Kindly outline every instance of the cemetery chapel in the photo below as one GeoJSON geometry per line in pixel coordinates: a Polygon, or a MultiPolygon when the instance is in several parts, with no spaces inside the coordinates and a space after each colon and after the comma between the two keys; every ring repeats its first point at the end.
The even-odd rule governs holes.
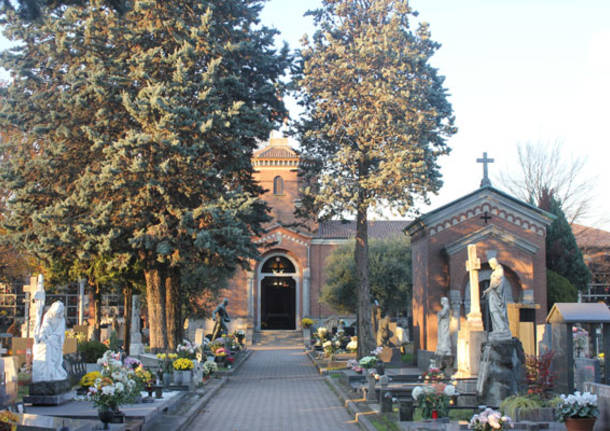
{"type": "MultiPolygon", "coordinates": [[[[369,238],[381,239],[409,235],[412,242],[413,304],[405,304],[405,311],[412,317],[413,335],[416,349],[435,351],[437,336],[437,313],[441,308],[441,297],[449,298],[451,310],[451,332],[455,349],[457,333],[470,308],[469,274],[466,267],[468,245],[475,243],[479,262],[479,293],[488,286],[491,272],[488,261],[495,257],[505,271],[505,296],[507,300],[511,332],[522,341],[526,354],[535,352],[536,324],[542,324],[546,315],[546,278],[545,239],[546,229],[553,219],[552,215],[494,188],[488,178],[488,163],[494,162],[485,155],[477,161],[483,164],[483,179],[479,188],[471,193],[414,220],[369,222],[369,238]]],[[[228,311],[232,318],[231,329],[248,328],[256,330],[275,329],[301,329],[301,318],[324,319],[338,314],[319,300],[324,283],[326,260],[332,251],[355,236],[355,223],[338,221],[311,222],[309,227],[295,227],[294,209],[299,197],[299,155],[289,144],[288,139],[272,137],[266,146],[254,153],[252,160],[255,178],[266,191],[263,198],[271,208],[272,221],[266,227],[268,231],[264,237],[255,239],[262,247],[260,260],[251,262],[251,270],[237,272],[222,295],[229,299],[228,311]]]]}

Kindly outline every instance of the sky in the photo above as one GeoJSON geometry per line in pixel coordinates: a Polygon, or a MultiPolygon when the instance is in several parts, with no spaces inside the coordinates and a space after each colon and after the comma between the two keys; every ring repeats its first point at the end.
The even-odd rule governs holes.
{"type": "MultiPolygon", "coordinates": [[[[438,196],[433,196],[431,206],[420,208],[423,213],[471,192],[478,187],[482,177],[482,166],[475,161],[485,152],[496,161],[489,168],[493,185],[502,189],[497,173],[518,170],[517,145],[529,142],[547,144],[562,141],[562,154],[567,161],[577,157],[586,158],[586,177],[597,177],[591,184],[595,189],[592,216],[583,223],[610,231],[610,202],[607,191],[610,181],[609,157],[610,153],[610,139],[606,126],[610,121],[610,0],[413,0],[411,4],[419,13],[419,19],[429,23],[433,39],[443,45],[431,61],[446,78],[445,82],[455,114],[458,133],[448,141],[453,152],[440,160],[444,184],[438,196]]],[[[261,17],[263,23],[280,30],[279,38],[296,49],[303,34],[313,35],[314,27],[310,17],[303,17],[304,12],[321,4],[320,0],[271,0],[266,4],[261,17]]]]}
{"type": "MultiPolygon", "coordinates": [[[[497,178],[497,173],[518,171],[517,145],[529,142],[548,144],[558,141],[563,142],[562,155],[567,161],[579,156],[586,159],[586,177],[595,177],[590,186],[594,188],[593,215],[582,223],[610,231],[610,202],[607,191],[610,181],[610,139],[606,126],[610,121],[610,0],[413,0],[412,4],[419,13],[419,19],[430,23],[433,40],[443,44],[431,61],[446,78],[445,83],[456,118],[458,133],[447,142],[453,151],[439,161],[445,184],[437,196],[433,196],[431,206],[419,208],[423,213],[471,192],[478,187],[482,176],[482,166],[475,161],[485,152],[496,161],[489,168],[493,185],[502,188],[497,178]]],[[[265,4],[261,17],[263,23],[279,30],[278,44],[285,40],[293,50],[299,47],[299,41],[304,34],[312,35],[314,31],[312,18],[303,16],[306,11],[318,7],[322,0],[270,0],[265,4]]],[[[286,99],[292,116],[299,115],[294,102],[286,99]]],[[[7,45],[0,39],[0,49],[7,45]]]]}

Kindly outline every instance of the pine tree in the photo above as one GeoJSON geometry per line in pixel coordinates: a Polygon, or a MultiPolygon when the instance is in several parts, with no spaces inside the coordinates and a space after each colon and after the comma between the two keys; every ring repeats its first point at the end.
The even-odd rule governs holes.
{"type": "Polygon", "coordinates": [[[276,32],[258,24],[260,1],[134,1],[130,10],[121,16],[98,0],[84,7],[59,8],[43,13],[42,19],[26,23],[13,14],[7,25],[7,34],[23,44],[1,55],[2,64],[14,73],[14,81],[4,93],[5,102],[0,113],[0,122],[18,126],[24,136],[9,142],[5,150],[15,156],[12,163],[3,168],[4,185],[15,191],[10,206],[10,224],[14,237],[46,260],[94,262],[102,256],[119,273],[132,265],[141,269],[145,276],[152,349],[164,349],[178,340],[181,315],[176,300],[184,285],[196,278],[184,273],[197,266],[220,267],[225,275],[258,254],[251,237],[262,232],[261,224],[268,220],[266,206],[257,198],[262,192],[252,178],[251,155],[259,140],[263,140],[285,115],[279,79],[288,63],[286,48],[278,53],[272,46],[276,32]]]}
{"type": "Polygon", "coordinates": [[[305,107],[305,117],[296,128],[306,162],[302,174],[306,186],[300,211],[326,218],[355,213],[357,221],[355,258],[359,281],[358,298],[358,320],[359,356],[366,354],[376,346],[371,327],[371,303],[369,277],[367,222],[370,210],[384,205],[404,214],[411,210],[417,197],[426,201],[428,192],[436,192],[442,184],[436,158],[449,152],[446,141],[454,132],[452,112],[441,77],[428,61],[440,45],[431,39],[428,25],[422,22],[415,31],[411,29],[409,20],[416,15],[405,0],[368,0],[356,2],[345,0],[323,0],[321,9],[312,12],[318,29],[311,42],[305,38],[294,85],[300,90],[300,103],[305,107]]]}
{"type": "Polygon", "coordinates": [[[582,253],[578,247],[572,230],[561,207],[561,202],[556,199],[552,191],[545,191],[542,195],[538,206],[556,216],[556,218],[551,225],[547,228],[546,239],[546,260],[548,269],[566,278],[573,286],[582,291],[586,288],[591,278],[590,272],[584,261],[582,253]]]}

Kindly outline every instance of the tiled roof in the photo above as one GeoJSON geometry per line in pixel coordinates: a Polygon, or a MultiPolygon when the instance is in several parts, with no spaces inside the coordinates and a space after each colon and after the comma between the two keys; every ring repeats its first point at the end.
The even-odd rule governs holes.
{"type": "Polygon", "coordinates": [[[286,138],[272,138],[267,146],[258,151],[254,152],[253,157],[260,159],[291,159],[298,158],[298,154],[291,148],[286,138]]]}
{"type": "Polygon", "coordinates": [[[581,248],[610,248],[610,232],[605,231],[603,230],[576,224],[572,224],[572,230],[576,239],[577,245],[581,248]]]}
{"type": "MultiPolygon", "coordinates": [[[[369,221],[368,228],[368,234],[369,238],[378,239],[386,239],[405,236],[404,229],[410,222],[410,220],[399,220],[397,221],[369,221]]],[[[344,222],[337,220],[333,220],[320,223],[317,238],[330,239],[347,239],[355,237],[356,231],[356,225],[355,221],[344,222]]]]}

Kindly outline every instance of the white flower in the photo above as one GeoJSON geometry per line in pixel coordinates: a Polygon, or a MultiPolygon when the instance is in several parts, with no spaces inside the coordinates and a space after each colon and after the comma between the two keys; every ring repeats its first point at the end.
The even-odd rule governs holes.
{"type": "Polygon", "coordinates": [[[114,385],[108,385],[103,387],[102,386],[101,393],[105,395],[109,395],[111,396],[115,394],[115,389],[114,385]]]}
{"type": "Polygon", "coordinates": [[[414,388],[412,392],[412,396],[416,401],[424,392],[424,390],[419,386],[418,386],[414,388]]]}
{"type": "Polygon", "coordinates": [[[119,382],[117,382],[114,384],[116,391],[121,392],[123,392],[125,388],[124,387],[123,383],[119,382]]]}
{"type": "Polygon", "coordinates": [[[444,389],[444,394],[450,397],[454,396],[458,393],[453,385],[446,385],[444,389]]]}

